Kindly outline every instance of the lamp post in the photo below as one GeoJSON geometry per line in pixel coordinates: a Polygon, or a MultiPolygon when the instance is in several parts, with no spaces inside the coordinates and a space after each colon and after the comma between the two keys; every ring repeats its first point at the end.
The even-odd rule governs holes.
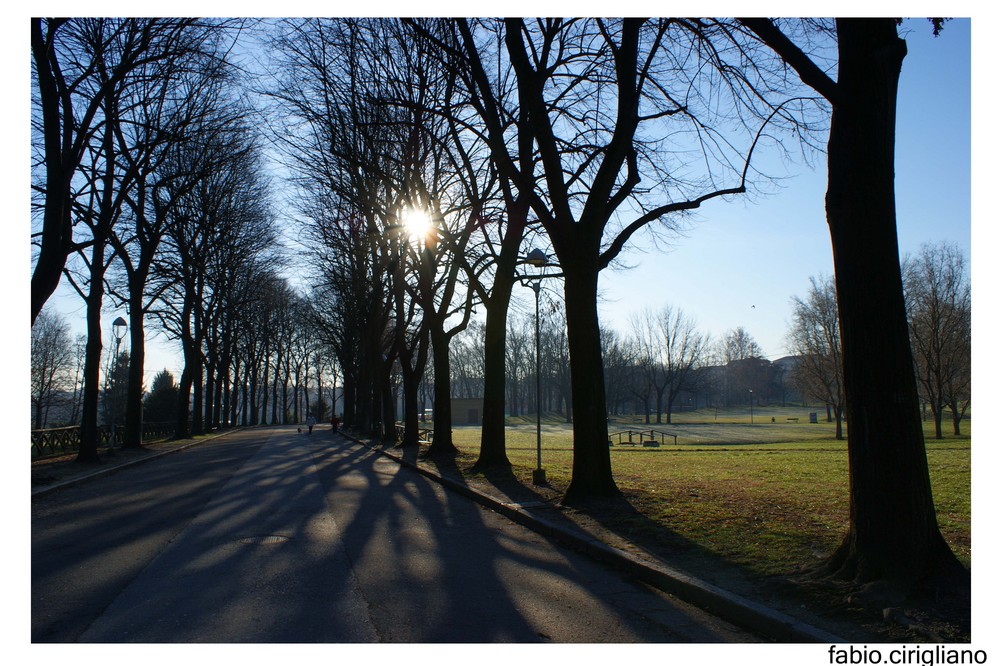
{"type": "Polygon", "coordinates": [[[127,323],[120,315],[112,323],[113,334],[115,341],[115,348],[110,372],[111,376],[112,391],[111,396],[111,423],[110,432],[109,449],[113,449],[115,444],[115,434],[117,399],[118,388],[117,367],[121,342],[125,335],[127,330],[127,323]]]}
{"type": "Polygon", "coordinates": [[[753,390],[751,389],[747,389],[749,390],[750,400],[749,399],[750,405],[750,415],[751,425],[753,425],[753,390]]]}
{"type": "MultiPolygon", "coordinates": [[[[542,467],[541,456],[541,418],[540,389],[541,385],[540,376],[540,299],[541,281],[545,277],[541,272],[536,276],[526,278],[531,280],[530,287],[535,293],[535,342],[536,370],[536,438],[537,466],[533,471],[532,480],[534,485],[543,485],[547,484],[545,471],[542,467]]],[[[536,267],[540,270],[548,264],[548,257],[541,249],[531,249],[524,262],[536,267]]]]}

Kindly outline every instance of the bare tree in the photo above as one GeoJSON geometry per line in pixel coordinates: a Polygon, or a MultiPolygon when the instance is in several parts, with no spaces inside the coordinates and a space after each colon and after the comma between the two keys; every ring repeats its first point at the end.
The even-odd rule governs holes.
{"type": "Polygon", "coordinates": [[[295,202],[307,222],[309,245],[317,256],[317,282],[323,290],[326,305],[317,311],[326,338],[333,344],[345,373],[345,425],[385,437],[394,436],[395,426],[383,411],[390,402],[383,397],[391,369],[401,348],[397,337],[390,330],[395,296],[401,294],[392,281],[403,268],[397,240],[401,233],[399,216],[405,206],[403,193],[410,194],[404,173],[411,162],[406,158],[423,137],[418,131],[408,143],[406,113],[387,101],[385,71],[391,71],[382,38],[380,21],[311,19],[282,21],[273,34],[276,80],[266,86],[282,118],[273,134],[293,175],[299,194],[295,202]]]}
{"type": "Polygon", "coordinates": [[[688,382],[694,369],[701,361],[706,350],[705,337],[696,330],[696,324],[679,308],[667,305],[657,312],[646,309],[630,319],[640,361],[639,366],[646,375],[655,394],[656,424],[662,423],[662,415],[666,413],[666,422],[671,424],[673,406],[679,394],[688,388],[688,382]]]}
{"type": "Polygon", "coordinates": [[[763,350],[750,333],[741,325],[724,333],[717,343],[717,358],[722,367],[722,384],[720,390],[725,404],[729,406],[748,404],[755,398],[760,402],[767,377],[766,368],[769,363],[764,357],[763,350]]]}
{"type": "Polygon", "coordinates": [[[133,139],[145,133],[141,128],[159,127],[154,118],[136,112],[146,101],[145,94],[158,87],[165,89],[168,73],[176,63],[198,50],[213,27],[193,19],[135,19],[83,18],[67,20],[33,20],[32,30],[38,113],[33,124],[37,140],[36,166],[45,173],[37,178],[36,190],[42,215],[38,260],[32,280],[32,317],[56,285],[70,252],[77,252],[83,270],[65,273],[87,304],[88,337],[82,406],[80,460],[97,460],[97,417],[102,339],[100,319],[105,292],[105,276],[117,253],[113,246],[114,229],[123,217],[126,199],[133,193],[149,160],[149,152],[138,148],[133,139]]]}
{"type": "Polygon", "coordinates": [[[923,245],[917,255],[905,257],[902,268],[911,343],[913,347],[916,375],[923,397],[931,407],[937,440],[942,438],[942,418],[945,405],[952,408],[954,434],[960,434],[960,420],[971,399],[971,287],[964,257],[955,245],[944,243],[923,245]]]}
{"type": "Polygon", "coordinates": [[[230,125],[238,121],[238,112],[225,108],[223,98],[225,63],[217,58],[212,45],[206,42],[213,33],[192,30],[188,37],[188,56],[161,63],[128,91],[128,114],[122,117],[116,136],[119,158],[135,176],[135,190],[127,193],[125,222],[110,230],[109,241],[120,260],[123,287],[112,286],[110,292],[128,305],[131,367],[129,373],[130,388],[126,398],[125,434],[123,447],[139,447],[142,443],[142,387],[145,357],[145,318],[158,296],[157,292],[147,293],[146,286],[155,257],[172,217],[171,212],[176,203],[217,165],[210,162],[220,151],[213,150],[230,125]]]}
{"type": "Polygon", "coordinates": [[[804,394],[828,405],[836,421],[836,439],[843,439],[843,415],[845,403],[840,335],[835,283],[832,278],[810,278],[811,286],[805,299],[796,296],[792,300],[793,313],[791,327],[788,333],[789,350],[800,357],[797,372],[797,380],[804,394]]]}
{"type": "Polygon", "coordinates": [[[49,410],[62,402],[60,394],[67,391],[72,381],[71,376],[74,358],[73,347],[68,324],[62,316],[43,312],[34,321],[31,331],[31,401],[33,413],[33,429],[40,429],[46,426],[49,410]]]}
{"type": "Polygon", "coordinates": [[[162,293],[161,308],[152,312],[168,332],[181,342],[184,364],[179,383],[179,399],[176,437],[186,437],[190,432],[201,434],[205,425],[206,392],[205,388],[207,347],[218,310],[228,302],[226,295],[240,284],[234,279],[240,266],[254,266],[266,256],[276,266],[278,262],[267,180],[263,177],[260,152],[254,135],[244,126],[233,122],[227,134],[213,142],[214,168],[203,176],[170,210],[171,220],[151,272],[153,287],[162,293]]]}
{"type": "Polygon", "coordinates": [[[34,321],[48,297],[55,291],[68,258],[75,250],[73,231],[73,182],[100,125],[114,120],[106,117],[110,102],[139,68],[171,58],[186,47],[179,35],[198,22],[193,19],[31,18],[31,35],[33,90],[33,143],[41,173],[34,188],[41,198],[42,219],[38,254],[31,282],[32,301],[31,312],[34,321]]]}
{"type": "Polygon", "coordinates": [[[472,321],[465,331],[460,335],[456,337],[451,346],[453,382],[455,397],[463,398],[481,398],[483,391],[483,380],[484,374],[483,351],[484,325],[480,322],[472,321]]]}
{"type": "Polygon", "coordinates": [[[623,412],[628,389],[628,381],[633,361],[634,350],[627,340],[616,330],[602,328],[601,334],[602,348],[602,356],[605,366],[606,393],[610,414],[619,414],[623,412]]]}
{"type": "MultiPolygon", "coordinates": [[[[564,273],[570,360],[573,371],[574,451],[573,475],[565,501],[616,494],[607,446],[606,406],[596,302],[598,273],[616,259],[634,235],[659,219],[698,208],[708,200],[745,192],[754,129],[742,151],[735,150],[710,128],[714,111],[733,104],[759,128],[774,119],[790,120],[775,92],[779,85],[767,86],[727,75],[737,71],[726,58],[743,57],[708,47],[709,26],[683,20],[614,20],[506,19],[502,32],[510,70],[516,75],[519,106],[528,113],[516,129],[530,133],[543,173],[537,184],[531,172],[523,173],[506,148],[493,152],[511,173],[547,232],[564,273]],[[663,149],[656,137],[680,137],[685,131],[696,137],[701,159],[719,173],[681,181],[666,160],[678,153],[663,149]],[[725,103],[706,97],[716,93],[727,96],[725,103]],[[717,185],[725,172],[731,182],[717,185]]],[[[463,40],[468,53],[479,50],[474,38],[463,40]]],[[[492,137],[499,147],[505,146],[504,137],[492,137]]]]}

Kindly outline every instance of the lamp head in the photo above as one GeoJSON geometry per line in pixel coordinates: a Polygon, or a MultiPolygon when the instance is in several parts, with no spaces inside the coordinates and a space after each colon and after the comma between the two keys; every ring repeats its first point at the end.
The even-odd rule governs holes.
{"type": "Polygon", "coordinates": [[[535,248],[528,253],[525,260],[527,263],[539,268],[546,266],[548,263],[548,257],[542,249],[535,248]]]}
{"type": "Polygon", "coordinates": [[[124,336],[127,329],[127,323],[120,315],[112,322],[113,332],[116,338],[120,339],[124,336]]]}

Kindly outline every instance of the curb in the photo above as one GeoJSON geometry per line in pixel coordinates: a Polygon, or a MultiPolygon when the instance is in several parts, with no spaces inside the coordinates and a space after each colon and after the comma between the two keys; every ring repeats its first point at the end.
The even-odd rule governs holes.
{"type": "Polygon", "coordinates": [[[138,465],[169,455],[176,453],[238,431],[243,428],[238,428],[175,447],[171,449],[154,453],[144,457],[121,463],[80,476],[40,487],[31,491],[31,498],[41,497],[56,491],[75,486],[95,479],[111,475],[126,468],[138,465]]]}
{"type": "Polygon", "coordinates": [[[524,509],[468,487],[453,479],[405,460],[400,456],[340,432],[345,437],[401,464],[507,518],[543,536],[552,538],[596,560],[613,566],[633,577],[662,591],[673,595],[718,617],[779,643],[822,643],[829,644],[846,643],[845,639],[751,600],[725,590],[661,563],[654,564],[640,560],[631,554],[604,543],[586,533],[557,525],[524,509]]]}

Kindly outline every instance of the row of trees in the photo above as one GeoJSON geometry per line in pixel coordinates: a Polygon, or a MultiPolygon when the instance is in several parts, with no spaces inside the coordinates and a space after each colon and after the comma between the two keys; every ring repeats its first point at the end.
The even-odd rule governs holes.
{"type": "Polygon", "coordinates": [[[896,238],[893,177],[895,98],[905,47],[892,20],[774,21],[763,19],[510,20],[298,21],[283,24],[275,99],[286,111],[287,152],[303,186],[304,207],[326,269],[321,282],[335,304],[328,331],[345,371],[351,421],[366,430],[388,422],[394,408],[387,399],[392,363],[402,365],[407,445],[415,442],[416,390],[431,341],[435,381],[435,435],[431,455],[451,453],[448,344],[467,324],[475,299],[486,310],[483,433],[477,468],[508,467],[503,441],[507,311],[524,244],[543,231],[562,275],[574,423],[573,470],[564,502],[616,495],[606,440],[607,395],[597,302],[597,278],[640,230],[669,229],[680,214],[753,187],[753,151],[786,132],[807,146],[826,139],[829,179],[827,210],[834,255],[851,475],[851,527],[829,570],[860,580],[890,578],[909,584],[944,571],[964,575],[937,528],[926,463],[896,238]],[[410,214],[431,216],[434,232],[417,240],[405,237],[410,214]]]}
{"type": "MultiPolygon", "coordinates": [[[[245,95],[246,81],[232,60],[237,36],[247,21],[188,19],[36,18],[31,20],[34,253],[32,288],[33,344],[56,319],[41,310],[62,275],[86,304],[87,331],[80,369],[81,460],[96,460],[104,352],[101,321],[103,308],[124,306],[127,318],[127,381],[116,371],[105,372],[105,390],[122,394],[109,404],[124,406],[125,446],[141,446],[142,438],[146,325],[150,323],[178,342],[184,356],[171,418],[180,437],[229,423],[254,423],[298,418],[299,395],[330,382],[331,366],[324,351],[317,347],[310,307],[281,274],[281,257],[260,133],[245,95]]],[[[39,375],[39,391],[51,396],[57,363],[50,361],[39,375]]]]}
{"type": "MultiPolygon", "coordinates": [[[[615,260],[633,235],[660,220],[669,231],[670,217],[747,189],[752,150],[789,129],[806,138],[823,127],[814,102],[794,97],[779,67],[763,68],[757,77],[741,77],[733,67],[747,54],[722,23],[667,19],[651,21],[391,20],[286,21],[279,25],[272,71],[281,72],[268,89],[283,121],[279,135],[300,189],[300,206],[322,269],[318,281],[336,311],[326,313],[328,336],[345,370],[346,420],[366,431],[393,422],[393,401],[386,400],[393,366],[401,365],[404,396],[413,396],[429,354],[433,365],[436,417],[432,455],[452,453],[448,410],[450,341],[467,326],[472,307],[485,308],[484,411],[480,466],[509,467],[503,440],[508,341],[508,311],[513,284],[524,279],[524,245],[551,244],[563,280],[570,391],[575,431],[574,474],[566,499],[616,493],[606,449],[606,395],[596,297],[597,273],[615,260]],[[678,151],[662,149],[666,134],[676,143],[688,136],[701,157],[679,161],[678,151]],[[408,217],[421,215],[433,219],[431,237],[408,238],[408,217]],[[739,107],[741,140],[719,108],[739,107]],[[709,169],[702,175],[677,176],[697,163],[709,169]]],[[[404,400],[405,444],[416,442],[415,399],[404,400]]]]}
{"type": "MultiPolygon", "coordinates": [[[[524,276],[524,246],[550,246],[560,268],[539,268],[562,276],[574,431],[572,479],[563,500],[573,502],[617,495],[607,445],[607,396],[597,296],[598,273],[617,260],[636,233],[668,233],[686,211],[751,190],[764,179],[753,156],[757,150],[827,146],[829,180],[827,208],[835,265],[851,469],[851,527],[830,568],[860,580],[889,577],[910,583],[937,571],[960,569],[937,529],[926,464],[896,242],[893,179],[894,98],[905,47],[892,20],[539,19],[283,20],[270,29],[271,60],[258,87],[274,104],[266,112],[299,196],[293,201],[315,255],[316,325],[343,370],[347,422],[387,436],[396,416],[392,392],[393,367],[401,368],[406,446],[417,443],[417,391],[428,361],[434,370],[435,436],[430,455],[450,455],[450,346],[477,306],[485,309],[484,412],[479,468],[510,468],[504,448],[507,324],[512,287],[524,276]]],[[[100,356],[99,316],[106,268],[116,258],[127,278],[119,296],[130,304],[132,363],[142,364],[142,316],[151,315],[182,341],[186,366],[180,380],[179,417],[192,398],[196,431],[256,372],[269,366],[252,360],[252,343],[235,353],[240,337],[257,335],[264,322],[240,325],[263,295],[270,218],[258,154],[241,105],[226,95],[226,21],[36,19],[31,23],[37,107],[40,243],[32,284],[33,322],[71,252],[87,252],[81,292],[88,302],[88,378],[100,356]],[[83,114],[58,106],[80,97],[88,101],[83,114]],[[87,229],[84,243],[67,231],[87,229]]],[[[83,433],[92,431],[97,393],[85,388],[83,433]]],[[[142,393],[130,378],[130,410],[142,393]]]]}

